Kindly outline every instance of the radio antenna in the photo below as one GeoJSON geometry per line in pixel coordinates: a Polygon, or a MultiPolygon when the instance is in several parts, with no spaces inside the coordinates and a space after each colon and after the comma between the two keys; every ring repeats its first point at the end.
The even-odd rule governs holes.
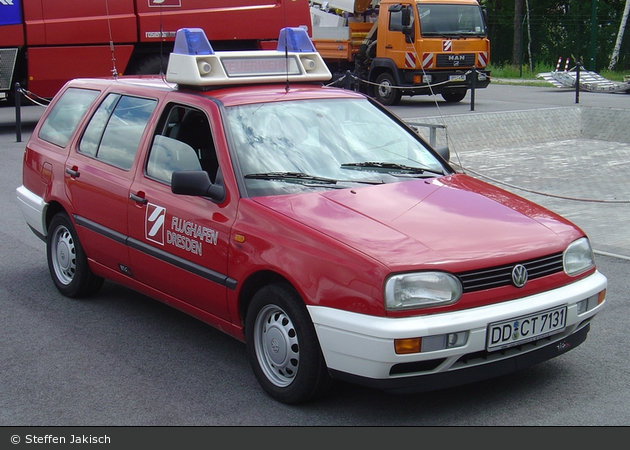
{"type": "MultiPolygon", "coordinates": [[[[285,91],[287,92],[290,90],[289,77],[289,68],[288,45],[288,30],[285,29],[284,35],[285,59],[286,83],[285,91]]],[[[284,27],[287,28],[286,2],[284,0],[282,5],[283,11],[283,15],[284,27]]]]}
{"type": "Polygon", "coordinates": [[[112,62],[112,74],[115,80],[118,78],[118,73],[116,67],[116,61],[114,49],[114,45],[112,35],[110,19],[109,11],[108,6],[108,0],[105,0],[106,13],[108,28],[109,36],[109,40],[112,62]]]}
{"type": "Polygon", "coordinates": [[[164,36],[162,16],[162,11],[163,5],[159,5],[159,18],[160,40],[160,64],[159,75],[163,77],[164,77],[165,72],[164,71],[163,63],[164,65],[163,56],[163,45],[165,36],[164,36]]]}

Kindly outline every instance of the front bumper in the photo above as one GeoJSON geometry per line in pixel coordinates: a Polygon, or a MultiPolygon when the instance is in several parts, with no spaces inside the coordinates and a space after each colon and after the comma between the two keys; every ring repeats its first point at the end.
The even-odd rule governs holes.
{"type": "Polygon", "coordinates": [[[308,306],[329,371],[334,377],[382,389],[404,392],[432,390],[477,381],[512,372],[557,356],[581,344],[589,331],[591,319],[604,307],[605,301],[579,314],[577,302],[596,296],[607,287],[607,279],[603,274],[596,272],[588,277],[559,288],[519,299],[481,307],[447,313],[403,318],[377,317],[317,306],[308,306]],[[486,351],[488,324],[534,313],[563,305],[567,306],[566,328],[561,333],[503,350],[491,352],[486,351]],[[469,331],[467,343],[460,347],[403,355],[394,353],[394,339],[434,336],[469,331]]]}

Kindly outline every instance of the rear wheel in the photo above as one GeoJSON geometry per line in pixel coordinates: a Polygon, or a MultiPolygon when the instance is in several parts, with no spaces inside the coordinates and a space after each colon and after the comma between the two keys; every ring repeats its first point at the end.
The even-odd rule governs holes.
{"type": "Polygon", "coordinates": [[[393,106],[399,103],[402,96],[401,90],[395,87],[396,85],[394,78],[390,73],[381,73],[376,80],[376,99],[382,104],[386,106],[393,106]]]}
{"type": "Polygon", "coordinates": [[[59,213],[51,220],[47,237],[47,260],[50,274],[57,289],[65,296],[76,298],[92,295],[98,291],[105,281],[91,272],[87,259],[70,218],[65,213],[59,213]]]}
{"type": "Polygon", "coordinates": [[[298,404],[313,400],[323,395],[331,383],[330,377],[318,342],[315,330],[303,301],[291,286],[283,283],[264,286],[253,298],[247,313],[245,328],[246,343],[249,360],[256,377],[265,391],[278,401],[289,404],[298,404]]]}

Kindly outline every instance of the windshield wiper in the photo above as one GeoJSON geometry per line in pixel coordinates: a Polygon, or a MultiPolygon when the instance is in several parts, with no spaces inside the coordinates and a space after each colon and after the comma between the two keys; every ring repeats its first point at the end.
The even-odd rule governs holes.
{"type": "Polygon", "coordinates": [[[434,174],[443,175],[443,172],[427,168],[416,167],[395,163],[382,162],[366,161],[367,162],[349,163],[341,164],[341,168],[347,169],[360,170],[364,168],[381,172],[389,173],[396,172],[406,174],[423,174],[426,172],[434,174]]]}
{"type": "Polygon", "coordinates": [[[266,173],[254,173],[245,175],[245,178],[251,179],[274,180],[285,180],[290,181],[294,180],[298,182],[303,181],[308,181],[326,184],[336,184],[338,180],[321,177],[319,177],[300,172],[270,172],[266,173]]]}
{"type": "Polygon", "coordinates": [[[311,175],[306,173],[298,172],[270,172],[266,173],[254,173],[245,175],[244,178],[251,179],[274,180],[304,184],[311,183],[331,185],[335,185],[338,183],[351,183],[374,184],[383,184],[383,181],[349,180],[339,180],[311,175]]]}

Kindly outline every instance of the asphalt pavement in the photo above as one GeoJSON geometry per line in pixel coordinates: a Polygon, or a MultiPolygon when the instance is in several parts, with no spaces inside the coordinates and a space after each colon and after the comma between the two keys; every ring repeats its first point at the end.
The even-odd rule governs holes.
{"type": "Polygon", "coordinates": [[[280,404],[264,395],[248,365],[243,344],[174,309],[110,282],[100,293],[88,301],[67,300],[52,286],[46,265],[45,245],[29,230],[19,212],[14,192],[21,179],[21,155],[30,134],[44,107],[28,105],[22,109],[22,137],[18,143],[14,109],[0,105],[0,177],[1,181],[0,270],[0,368],[0,443],[22,436],[69,434],[77,427],[76,434],[113,434],[118,430],[147,433],[147,439],[191,446],[191,431],[208,430],[216,440],[217,427],[252,426],[362,427],[359,437],[371,426],[388,443],[405,428],[417,435],[417,427],[444,435],[443,427],[465,426],[463,438],[469,440],[475,426],[523,427],[529,438],[538,438],[531,426],[571,427],[562,439],[583,439],[579,426],[592,437],[592,426],[627,426],[630,421],[630,370],[626,353],[629,279],[630,239],[627,228],[630,151],[628,95],[582,93],[579,105],[574,104],[574,93],[554,88],[496,85],[476,93],[476,109],[471,111],[468,97],[460,104],[448,104],[425,97],[406,99],[391,110],[408,121],[443,125],[436,139],[443,140],[447,130],[453,160],[472,175],[486,178],[563,214],[583,227],[599,252],[617,256],[597,256],[598,267],[609,278],[607,306],[595,320],[587,342],[556,359],[512,375],[457,388],[416,395],[395,396],[359,386],[340,384],[329,400],[300,408],[280,404]],[[390,439],[384,426],[395,426],[390,439]]]}
{"type": "MultiPolygon", "coordinates": [[[[451,151],[451,162],[461,170],[511,191],[557,212],[580,226],[590,238],[596,253],[630,260],[630,228],[626,225],[630,215],[630,126],[630,94],[579,92],[547,86],[525,86],[498,82],[469,94],[461,103],[446,103],[438,96],[404,97],[400,104],[389,109],[406,121],[417,125],[418,131],[437,145],[448,145],[451,151]]],[[[0,106],[0,149],[22,149],[33,127],[45,108],[25,102],[19,112],[20,128],[16,123],[18,114],[14,107],[0,106]]]]}

